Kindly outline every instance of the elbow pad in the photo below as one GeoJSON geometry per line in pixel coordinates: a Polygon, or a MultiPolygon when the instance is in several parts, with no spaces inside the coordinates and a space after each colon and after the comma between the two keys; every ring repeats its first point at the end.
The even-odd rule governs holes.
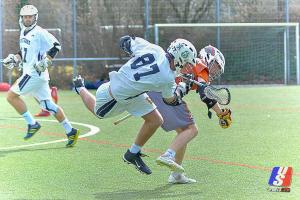
{"type": "Polygon", "coordinates": [[[128,35],[121,37],[119,41],[119,45],[120,49],[121,49],[129,55],[131,56],[133,53],[131,49],[131,39],[135,39],[135,37],[132,37],[128,35]]]}
{"type": "Polygon", "coordinates": [[[202,82],[204,84],[200,86],[198,86],[198,91],[202,102],[203,102],[207,105],[208,109],[212,108],[217,102],[216,100],[212,99],[209,98],[205,95],[204,90],[207,86],[206,84],[202,82]]]}
{"type": "Polygon", "coordinates": [[[54,58],[57,54],[61,48],[60,44],[56,42],[52,45],[54,45],[47,53],[47,55],[51,57],[52,58],[54,58]]]}

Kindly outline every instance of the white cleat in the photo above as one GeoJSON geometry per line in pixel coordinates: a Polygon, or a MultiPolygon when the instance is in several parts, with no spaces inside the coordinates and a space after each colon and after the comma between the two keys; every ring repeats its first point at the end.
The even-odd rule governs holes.
{"type": "Polygon", "coordinates": [[[169,177],[168,182],[171,184],[188,184],[195,183],[198,182],[194,179],[189,178],[183,174],[177,174],[171,173],[171,175],[169,177]]]}
{"type": "Polygon", "coordinates": [[[159,156],[156,160],[156,163],[159,165],[168,167],[172,171],[180,173],[183,173],[185,171],[183,167],[175,162],[172,158],[164,155],[159,156]]]}

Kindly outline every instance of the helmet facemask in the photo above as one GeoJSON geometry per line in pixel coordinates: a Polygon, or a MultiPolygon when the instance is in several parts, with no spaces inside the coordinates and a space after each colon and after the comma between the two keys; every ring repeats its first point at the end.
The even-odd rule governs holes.
{"type": "Polygon", "coordinates": [[[201,61],[204,61],[209,71],[209,81],[211,81],[219,77],[220,77],[220,75],[224,73],[225,59],[222,53],[216,48],[210,45],[209,45],[200,50],[199,54],[199,58],[203,60],[201,61]]]}
{"type": "Polygon", "coordinates": [[[208,65],[209,75],[209,81],[211,81],[221,76],[224,72],[224,70],[219,64],[216,60],[211,61],[208,65]]]}

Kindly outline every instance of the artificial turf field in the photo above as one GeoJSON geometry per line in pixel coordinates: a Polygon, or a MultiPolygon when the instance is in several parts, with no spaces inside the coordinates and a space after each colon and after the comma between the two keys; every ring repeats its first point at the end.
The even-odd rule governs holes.
{"type": "MultiPolygon", "coordinates": [[[[150,156],[144,159],[153,172],[150,176],[140,174],[132,167],[124,163],[121,157],[132,143],[143,120],[136,118],[131,118],[117,126],[113,126],[113,121],[122,116],[110,119],[100,120],[95,117],[86,110],[79,96],[70,91],[59,91],[59,105],[62,106],[70,121],[81,123],[73,125],[81,130],[81,135],[92,134],[80,139],[74,148],[65,148],[65,141],[59,142],[65,137],[63,128],[57,123],[50,121],[40,121],[42,128],[33,138],[28,141],[23,140],[26,128],[25,122],[19,119],[19,115],[5,100],[6,93],[0,93],[0,199],[120,199],[124,200],[147,199],[258,199],[284,199],[300,200],[300,87],[290,86],[279,86],[277,87],[239,87],[231,88],[232,100],[230,107],[233,112],[233,125],[228,129],[221,129],[218,124],[217,117],[208,120],[206,106],[200,102],[198,94],[190,94],[185,98],[193,114],[199,129],[199,135],[189,144],[183,165],[188,176],[196,179],[199,183],[187,185],[169,185],[167,181],[169,174],[168,169],[156,165],[155,160],[168,146],[176,133],[166,133],[160,128],[144,147],[144,152],[150,156]],[[294,170],[290,193],[269,192],[267,188],[271,170],[275,166],[291,166],[294,170]],[[92,135],[99,127],[101,132],[92,135]]],[[[24,98],[32,114],[40,110],[37,103],[30,97],[24,98]]],[[[50,117],[42,119],[54,120],[50,117]]]]}

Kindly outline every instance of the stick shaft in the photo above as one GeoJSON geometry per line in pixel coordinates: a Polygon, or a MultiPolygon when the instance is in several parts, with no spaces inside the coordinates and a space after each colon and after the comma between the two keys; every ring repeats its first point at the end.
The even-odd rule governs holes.
{"type": "Polygon", "coordinates": [[[122,122],[126,120],[131,117],[133,116],[130,114],[127,115],[114,122],[114,125],[117,125],[122,122]]]}

